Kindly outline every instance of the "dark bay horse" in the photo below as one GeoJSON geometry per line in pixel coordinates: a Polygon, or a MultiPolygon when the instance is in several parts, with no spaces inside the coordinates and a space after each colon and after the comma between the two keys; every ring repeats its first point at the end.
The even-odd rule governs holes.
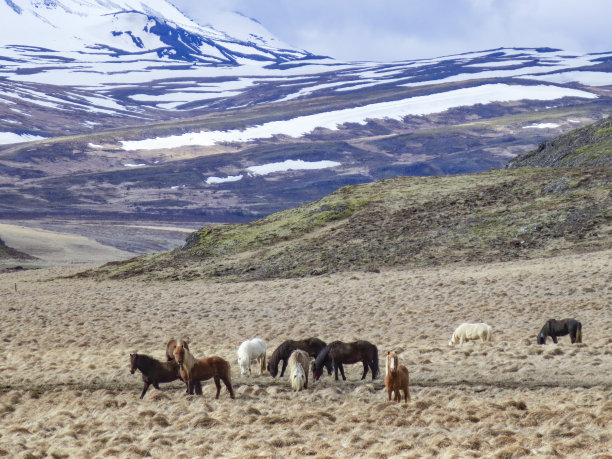
{"type": "Polygon", "coordinates": [[[343,367],[343,364],[354,364],[359,362],[363,363],[364,370],[361,380],[365,379],[369,368],[372,373],[372,379],[375,379],[379,372],[378,357],[378,350],[376,346],[369,342],[364,340],[360,340],[350,343],[344,343],[340,341],[334,341],[323,349],[316,358],[312,366],[313,378],[316,382],[323,373],[323,367],[328,368],[328,373],[331,365],[335,373],[335,380],[338,380],[338,370],[340,370],[343,380],[346,380],[343,367]]]}
{"type": "Polygon", "coordinates": [[[556,345],[558,342],[557,337],[560,336],[570,335],[571,343],[582,343],[582,335],[581,331],[582,327],[580,322],[571,318],[560,320],[548,319],[537,336],[537,344],[545,344],[547,336],[551,338],[556,345]]]}
{"type": "MultiPolygon", "coordinates": [[[[169,362],[162,362],[147,355],[134,353],[136,354],[130,354],[131,369],[129,370],[133,375],[137,369],[141,372],[144,385],[140,398],[141,400],[146,393],[150,385],[152,385],[159,390],[159,383],[166,383],[171,382],[180,378],[179,373],[179,367],[177,363],[173,361],[169,362]]],[[[196,393],[201,394],[201,386],[195,388],[196,393]]]]}
{"type": "Polygon", "coordinates": [[[178,341],[176,345],[173,353],[175,360],[179,367],[180,375],[187,384],[187,393],[193,394],[195,383],[213,378],[217,390],[215,398],[219,398],[221,387],[220,381],[223,381],[232,399],[235,398],[231,382],[230,364],[221,357],[214,356],[198,360],[185,347],[181,341],[178,341]]]}
{"type": "MultiPolygon", "coordinates": [[[[282,359],[283,363],[280,375],[282,378],[287,367],[288,361],[291,354],[294,350],[302,350],[308,353],[313,359],[320,353],[322,349],[326,347],[326,343],[319,339],[314,337],[312,337],[307,339],[298,341],[292,340],[287,340],[277,347],[271,356],[268,362],[267,369],[272,377],[276,377],[278,373],[278,364],[282,359]]],[[[328,369],[330,375],[332,369],[328,369]]]]}

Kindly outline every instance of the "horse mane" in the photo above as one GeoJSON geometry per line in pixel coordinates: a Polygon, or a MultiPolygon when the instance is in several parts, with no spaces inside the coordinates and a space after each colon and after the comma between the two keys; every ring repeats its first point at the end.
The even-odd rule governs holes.
{"type": "Polygon", "coordinates": [[[272,368],[277,368],[279,363],[282,358],[282,356],[286,354],[287,348],[295,342],[292,340],[286,340],[277,347],[268,360],[268,365],[272,368]]]}
{"type": "Polygon", "coordinates": [[[191,375],[191,371],[193,367],[197,361],[191,353],[188,348],[185,342],[180,339],[175,346],[177,347],[181,346],[183,350],[184,355],[183,362],[181,365],[184,369],[189,379],[191,375]]]}
{"type": "Polygon", "coordinates": [[[142,354],[135,353],[131,355],[134,355],[139,364],[138,367],[142,366],[142,369],[146,371],[147,370],[154,366],[157,366],[160,362],[156,359],[150,356],[143,354],[142,354]]]}
{"type": "Polygon", "coordinates": [[[323,366],[328,357],[329,353],[333,347],[342,342],[338,341],[334,341],[323,348],[319,353],[315,359],[315,367],[319,368],[323,366]]]}

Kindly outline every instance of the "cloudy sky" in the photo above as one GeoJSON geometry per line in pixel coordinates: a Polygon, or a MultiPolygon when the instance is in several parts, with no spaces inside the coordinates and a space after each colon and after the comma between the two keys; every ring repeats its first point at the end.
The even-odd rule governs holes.
{"type": "Polygon", "coordinates": [[[259,21],[278,38],[295,47],[345,60],[371,60],[384,61],[434,57],[456,53],[502,47],[554,47],[577,52],[600,52],[612,50],[612,0],[286,0],[171,0],[176,6],[204,25],[211,12],[222,10],[238,11],[259,21]]]}

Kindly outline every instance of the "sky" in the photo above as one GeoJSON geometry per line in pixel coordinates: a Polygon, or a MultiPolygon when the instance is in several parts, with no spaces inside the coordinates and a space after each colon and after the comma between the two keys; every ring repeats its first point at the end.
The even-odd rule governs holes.
{"type": "Polygon", "coordinates": [[[612,51],[612,0],[300,0],[169,0],[198,22],[205,25],[210,14],[221,10],[238,11],[257,20],[278,38],[293,47],[345,61],[390,61],[432,57],[504,47],[552,47],[580,53],[612,51]]]}

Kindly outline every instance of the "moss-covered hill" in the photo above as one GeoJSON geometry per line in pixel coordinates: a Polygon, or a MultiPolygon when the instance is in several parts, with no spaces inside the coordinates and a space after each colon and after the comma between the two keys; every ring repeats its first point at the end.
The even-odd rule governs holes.
{"type": "Polygon", "coordinates": [[[601,166],[612,166],[612,117],[607,117],[593,124],[577,129],[557,138],[541,143],[536,150],[531,151],[517,157],[508,163],[507,168],[516,168],[528,166],[545,167],[601,166]]]}
{"type": "Polygon", "coordinates": [[[117,278],[140,276],[153,279],[188,279],[202,277],[245,279],[306,276],[340,271],[419,267],[461,263],[480,263],[593,251],[612,248],[612,167],[593,168],[528,168],[513,170],[498,170],[479,174],[436,177],[399,177],[369,184],[348,186],[315,202],[247,224],[206,227],[192,234],[183,248],[106,265],[87,275],[117,278]]]}

